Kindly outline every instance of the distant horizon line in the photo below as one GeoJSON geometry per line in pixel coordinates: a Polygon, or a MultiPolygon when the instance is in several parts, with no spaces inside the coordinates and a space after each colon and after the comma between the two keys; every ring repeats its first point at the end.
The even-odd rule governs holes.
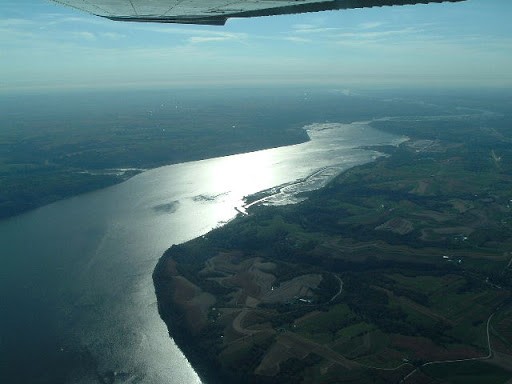
{"type": "Polygon", "coordinates": [[[217,89],[233,90],[238,89],[292,89],[297,88],[316,89],[320,88],[344,91],[349,90],[360,90],[364,91],[379,90],[422,90],[455,91],[459,90],[500,91],[512,90],[512,84],[501,83],[497,84],[457,83],[440,82],[433,82],[395,83],[391,82],[370,84],[358,82],[335,83],[311,82],[285,82],[281,83],[271,82],[267,83],[253,82],[242,83],[238,82],[216,83],[182,83],[152,84],[130,83],[100,86],[96,85],[51,86],[44,85],[38,86],[25,86],[0,88],[0,97],[16,94],[72,93],[91,92],[154,91],[162,91],[175,89],[184,90],[217,89]]]}

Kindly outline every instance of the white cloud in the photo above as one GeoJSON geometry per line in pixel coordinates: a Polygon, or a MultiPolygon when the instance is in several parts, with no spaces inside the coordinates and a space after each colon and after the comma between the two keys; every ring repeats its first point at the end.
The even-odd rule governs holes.
{"type": "Polygon", "coordinates": [[[374,29],[379,27],[385,24],[386,23],[380,22],[365,22],[367,23],[362,23],[357,26],[361,29],[374,29]]]}
{"type": "Polygon", "coordinates": [[[86,31],[82,31],[78,32],[73,32],[72,35],[84,40],[89,41],[95,41],[96,39],[96,35],[93,33],[86,31]]]}
{"type": "Polygon", "coordinates": [[[291,27],[296,30],[300,30],[316,28],[318,26],[316,26],[312,24],[296,24],[291,27]]]}
{"type": "Polygon", "coordinates": [[[81,17],[73,16],[69,16],[58,13],[47,13],[39,17],[48,21],[46,22],[51,25],[66,24],[71,24],[75,25],[81,23],[91,25],[106,25],[112,22],[106,19],[90,15],[81,17]]]}
{"type": "Polygon", "coordinates": [[[118,40],[126,37],[126,35],[115,32],[103,32],[105,33],[101,33],[101,37],[104,37],[113,40],[118,40]]]}
{"type": "Polygon", "coordinates": [[[188,42],[192,44],[205,43],[214,42],[218,42],[232,40],[231,38],[227,37],[213,36],[209,37],[201,36],[194,36],[189,38],[188,37],[188,42]]]}
{"type": "Polygon", "coordinates": [[[234,42],[245,43],[247,39],[247,34],[237,33],[224,32],[210,31],[201,31],[207,33],[201,33],[200,35],[192,36],[187,39],[187,42],[191,44],[197,44],[215,42],[233,41],[234,42]]]}
{"type": "Polygon", "coordinates": [[[8,18],[6,19],[0,19],[0,27],[6,28],[13,27],[18,27],[31,26],[35,24],[34,21],[28,19],[14,18],[8,18]]]}
{"type": "Polygon", "coordinates": [[[244,33],[227,32],[224,30],[215,29],[207,28],[203,29],[196,26],[192,26],[182,25],[178,26],[174,25],[160,25],[144,24],[142,25],[135,25],[131,28],[141,31],[145,31],[155,33],[186,35],[209,36],[223,36],[238,37],[240,38],[248,36],[244,33]]]}
{"type": "Polygon", "coordinates": [[[311,39],[295,36],[289,36],[282,39],[284,40],[293,42],[304,43],[308,43],[312,41],[311,39]]]}
{"type": "Polygon", "coordinates": [[[389,30],[369,32],[347,32],[338,34],[337,36],[343,38],[353,38],[365,40],[366,39],[370,40],[374,40],[381,39],[394,36],[407,34],[408,35],[417,34],[423,31],[419,30],[412,27],[408,27],[400,29],[393,30],[389,30]]]}
{"type": "Polygon", "coordinates": [[[118,23],[88,15],[59,13],[32,14],[34,18],[25,20],[26,14],[12,11],[9,18],[0,19],[0,83],[13,88],[20,86],[107,86],[121,84],[159,84],[163,82],[202,83],[209,81],[227,82],[246,81],[278,81],[285,82],[322,81],[329,82],[334,79],[367,79],[372,82],[379,77],[403,82],[402,76],[447,79],[455,78],[482,79],[506,78],[507,84],[512,84],[510,73],[512,58],[509,53],[512,45],[510,38],[494,36],[482,28],[453,28],[453,22],[445,23],[437,18],[409,19],[405,17],[379,14],[369,18],[368,13],[341,12],[322,19],[316,15],[296,17],[294,25],[287,24],[286,18],[264,18],[249,20],[233,20],[225,27],[118,23]]]}
{"type": "Polygon", "coordinates": [[[327,32],[331,32],[339,30],[339,28],[331,27],[313,27],[311,28],[295,29],[294,32],[300,34],[318,34],[327,32]]]}

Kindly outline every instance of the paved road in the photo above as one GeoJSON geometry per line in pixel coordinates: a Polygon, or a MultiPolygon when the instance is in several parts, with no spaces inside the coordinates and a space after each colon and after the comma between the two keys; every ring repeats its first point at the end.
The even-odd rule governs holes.
{"type": "Polygon", "coordinates": [[[424,367],[430,365],[448,363],[462,362],[469,361],[484,360],[492,358],[492,350],[490,338],[490,323],[492,318],[496,312],[495,310],[489,317],[487,321],[486,331],[487,335],[488,350],[488,354],[485,356],[471,358],[461,359],[450,360],[438,361],[433,361],[425,363],[419,367],[416,368],[402,379],[400,382],[405,383],[407,379],[413,375],[419,368],[424,367]]]}
{"type": "Polygon", "coordinates": [[[330,302],[334,301],[342,292],[343,290],[343,282],[339,277],[338,275],[334,275],[335,277],[339,282],[340,283],[338,292],[330,299],[330,302]]]}

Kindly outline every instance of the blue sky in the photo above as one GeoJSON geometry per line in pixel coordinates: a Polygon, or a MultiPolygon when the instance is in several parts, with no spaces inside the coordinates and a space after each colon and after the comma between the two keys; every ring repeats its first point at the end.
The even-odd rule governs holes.
{"type": "Polygon", "coordinates": [[[43,0],[2,0],[2,11],[0,15],[0,93],[19,90],[129,87],[140,88],[170,86],[272,84],[343,85],[369,88],[375,86],[494,87],[512,87],[512,22],[512,0],[470,0],[466,2],[368,9],[246,19],[230,19],[224,27],[149,24],[113,22],[43,0]]]}

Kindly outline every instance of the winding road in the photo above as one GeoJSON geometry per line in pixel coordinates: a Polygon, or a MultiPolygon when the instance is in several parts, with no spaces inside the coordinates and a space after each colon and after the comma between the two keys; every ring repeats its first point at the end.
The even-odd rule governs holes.
{"type": "Polygon", "coordinates": [[[338,280],[340,284],[338,292],[331,298],[329,302],[332,302],[342,293],[343,289],[343,282],[339,277],[338,275],[334,275],[334,277],[338,280]]]}
{"type": "Polygon", "coordinates": [[[409,378],[421,368],[430,365],[438,364],[451,363],[470,361],[483,360],[490,359],[492,356],[492,349],[490,337],[490,323],[492,318],[497,311],[496,309],[489,317],[487,321],[486,330],[487,336],[488,350],[488,354],[485,356],[471,358],[461,359],[427,362],[416,368],[402,379],[399,383],[405,383],[408,378],[409,378]]]}

